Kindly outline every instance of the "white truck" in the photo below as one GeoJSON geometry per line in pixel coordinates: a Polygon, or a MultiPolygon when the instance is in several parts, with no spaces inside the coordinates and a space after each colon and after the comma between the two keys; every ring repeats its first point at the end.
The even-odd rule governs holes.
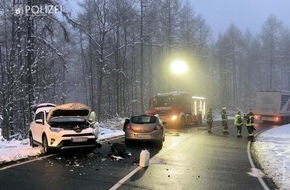
{"type": "Polygon", "coordinates": [[[290,92],[288,91],[258,91],[256,95],[256,106],[254,114],[255,114],[255,119],[262,121],[269,121],[277,123],[289,123],[290,121],[290,92]]]}

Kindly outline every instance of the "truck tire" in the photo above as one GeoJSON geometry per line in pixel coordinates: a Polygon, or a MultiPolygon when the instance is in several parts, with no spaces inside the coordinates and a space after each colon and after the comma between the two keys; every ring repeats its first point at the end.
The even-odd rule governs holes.
{"type": "Polygon", "coordinates": [[[181,117],[180,122],[180,128],[185,128],[186,126],[185,118],[183,117],[181,117]]]}

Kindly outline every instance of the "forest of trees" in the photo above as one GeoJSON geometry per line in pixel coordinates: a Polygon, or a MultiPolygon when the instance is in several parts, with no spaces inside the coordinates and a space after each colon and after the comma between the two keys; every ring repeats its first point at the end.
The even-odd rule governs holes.
{"type": "Polygon", "coordinates": [[[215,109],[226,107],[231,110],[245,110],[254,106],[255,102],[255,91],[260,90],[290,90],[290,30],[281,20],[274,15],[269,15],[268,19],[263,23],[261,32],[253,35],[250,30],[243,31],[234,24],[230,25],[225,33],[220,33],[217,39],[213,39],[211,29],[204,18],[194,10],[194,5],[187,0],[83,0],[78,6],[78,15],[72,15],[67,8],[67,1],[47,0],[0,0],[0,105],[1,125],[4,137],[9,140],[9,135],[16,134],[26,135],[32,116],[32,104],[47,102],[58,104],[75,101],[84,103],[92,107],[97,113],[99,121],[112,117],[120,116],[127,117],[133,114],[143,113],[148,107],[149,97],[157,93],[179,90],[188,91],[195,95],[207,97],[207,105],[215,109]],[[15,14],[15,6],[42,6],[51,5],[61,7],[61,11],[53,14],[48,13],[39,15],[29,12],[21,14],[15,14]],[[170,60],[175,58],[185,59],[190,68],[189,73],[183,76],[174,76],[169,69],[170,60]]]}

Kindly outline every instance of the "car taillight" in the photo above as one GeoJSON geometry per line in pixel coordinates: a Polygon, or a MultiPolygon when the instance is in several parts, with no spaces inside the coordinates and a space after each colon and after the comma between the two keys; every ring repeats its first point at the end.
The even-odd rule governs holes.
{"type": "Polygon", "coordinates": [[[126,127],[127,130],[133,130],[130,124],[127,124],[126,127]]]}
{"type": "Polygon", "coordinates": [[[162,130],[162,126],[161,125],[157,125],[154,130],[162,130]]]}

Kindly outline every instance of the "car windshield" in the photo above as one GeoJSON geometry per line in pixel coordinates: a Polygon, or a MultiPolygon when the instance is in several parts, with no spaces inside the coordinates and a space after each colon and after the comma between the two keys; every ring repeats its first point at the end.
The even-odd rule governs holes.
{"type": "Polygon", "coordinates": [[[156,122],[156,117],[154,116],[134,116],[131,118],[131,122],[137,124],[151,124],[156,122]]]}
{"type": "Polygon", "coordinates": [[[171,106],[174,102],[174,98],[170,96],[162,96],[158,97],[155,97],[153,100],[153,106],[171,106]]]}

